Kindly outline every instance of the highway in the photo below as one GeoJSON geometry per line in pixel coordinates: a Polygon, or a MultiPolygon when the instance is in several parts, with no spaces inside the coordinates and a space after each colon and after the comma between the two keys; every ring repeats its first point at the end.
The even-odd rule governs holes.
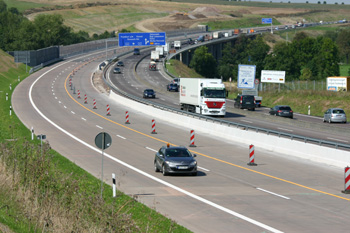
{"type": "MultiPolygon", "coordinates": [[[[112,146],[105,151],[104,172],[104,181],[111,184],[111,174],[116,173],[118,189],[156,210],[194,232],[332,232],[347,231],[350,225],[348,218],[350,196],[341,192],[344,188],[344,175],[342,169],[295,158],[291,155],[285,155],[256,148],[257,166],[253,167],[247,165],[248,159],[248,145],[227,142],[208,135],[196,134],[196,147],[190,150],[197,155],[199,170],[198,176],[164,176],[153,171],[153,161],[155,152],[168,142],[174,145],[189,145],[189,129],[171,125],[162,119],[157,119],[157,134],[151,134],[151,117],[111,102],[108,96],[97,91],[92,84],[91,77],[104,57],[104,53],[88,55],[64,61],[42,69],[21,82],[14,92],[12,99],[14,112],[28,128],[34,127],[35,134],[45,134],[51,147],[81,167],[97,177],[101,177],[101,153],[94,144],[94,138],[101,131],[108,132],[112,137],[112,146]],[[82,67],[74,73],[72,80],[75,88],[80,91],[82,99],[78,99],[69,86],[70,73],[78,67],[82,67]],[[125,111],[129,111],[131,125],[125,125],[125,111]],[[110,106],[111,116],[106,115],[106,104],[110,106]],[[93,109],[92,99],[97,101],[97,109],[93,109]],[[86,93],[88,103],[83,102],[86,93]]],[[[110,74],[115,84],[140,96],[144,88],[150,86],[157,86],[158,101],[176,104],[174,99],[175,93],[167,93],[162,85],[166,83],[165,78],[155,72],[152,76],[145,71],[145,63],[141,63],[136,77],[132,75],[130,63],[124,60],[126,66],[120,76],[110,74]]],[[[130,59],[136,59],[133,55],[130,59]]]]}

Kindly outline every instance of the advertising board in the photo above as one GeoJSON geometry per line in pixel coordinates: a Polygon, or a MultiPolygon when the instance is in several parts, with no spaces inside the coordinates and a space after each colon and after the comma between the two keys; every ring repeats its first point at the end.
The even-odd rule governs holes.
{"type": "Polygon", "coordinates": [[[328,77],[327,80],[327,90],[332,91],[347,91],[349,86],[350,77],[328,77]]]}
{"type": "Polygon", "coordinates": [[[272,83],[285,83],[285,71],[280,71],[266,70],[262,70],[261,73],[261,82],[272,83]]]}
{"type": "Polygon", "coordinates": [[[238,88],[247,89],[253,89],[255,86],[255,82],[256,66],[254,65],[239,65],[238,70],[238,82],[237,84],[238,88]]]}

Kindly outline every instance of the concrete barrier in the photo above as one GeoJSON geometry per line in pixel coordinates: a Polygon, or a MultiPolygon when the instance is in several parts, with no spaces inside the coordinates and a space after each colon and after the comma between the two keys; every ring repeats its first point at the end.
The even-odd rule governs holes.
{"type": "Polygon", "coordinates": [[[205,121],[163,110],[131,100],[116,94],[112,90],[109,95],[110,99],[120,104],[136,110],[143,113],[170,123],[178,125],[184,128],[193,129],[198,133],[198,132],[210,135],[213,135],[226,141],[230,141],[247,145],[254,144],[255,147],[262,148],[268,151],[289,156],[293,156],[341,168],[348,166],[350,159],[350,152],[302,142],[276,136],[244,130],[234,127],[230,127],[216,123],[205,121]]]}

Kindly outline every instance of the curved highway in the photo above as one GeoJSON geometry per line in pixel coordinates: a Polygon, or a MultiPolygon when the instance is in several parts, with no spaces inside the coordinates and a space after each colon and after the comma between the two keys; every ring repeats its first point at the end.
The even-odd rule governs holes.
{"type": "MultiPolygon", "coordinates": [[[[346,232],[350,225],[348,218],[350,197],[340,191],[344,188],[344,175],[341,169],[287,156],[274,152],[256,149],[258,167],[248,167],[248,145],[221,141],[208,135],[196,134],[196,147],[191,151],[196,154],[199,167],[198,176],[164,176],[153,171],[153,161],[155,152],[168,142],[174,145],[189,145],[189,129],[174,126],[161,119],[157,119],[157,134],[151,134],[151,117],[111,102],[107,95],[99,93],[92,84],[91,78],[104,57],[104,53],[77,57],[40,70],[21,82],[15,90],[12,99],[15,113],[28,128],[34,127],[35,134],[46,134],[52,148],[97,177],[101,177],[101,152],[94,146],[94,138],[101,131],[108,132],[112,137],[112,146],[105,151],[104,172],[104,181],[110,183],[112,173],[116,173],[118,189],[174,220],[180,224],[195,232],[346,232]],[[75,70],[72,80],[74,86],[81,94],[80,100],[69,86],[69,79],[75,70]],[[131,124],[125,125],[125,111],[129,111],[131,124]],[[110,106],[110,117],[106,113],[106,105],[110,106]],[[92,99],[96,100],[97,109],[93,108],[92,99]],[[86,93],[87,103],[83,103],[86,93]]],[[[115,84],[139,96],[145,87],[152,87],[158,92],[156,101],[177,104],[174,100],[175,93],[167,93],[164,88],[167,79],[156,72],[150,74],[145,67],[147,63],[140,63],[137,76],[132,75],[132,63],[138,59],[132,56],[124,60],[125,66],[121,75],[109,74],[115,84]]]]}

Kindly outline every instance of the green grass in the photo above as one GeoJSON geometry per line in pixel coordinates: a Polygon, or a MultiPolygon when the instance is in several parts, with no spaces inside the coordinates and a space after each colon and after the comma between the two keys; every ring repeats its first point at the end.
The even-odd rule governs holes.
{"type": "MultiPolygon", "coordinates": [[[[259,27],[267,26],[261,23],[261,18],[268,18],[268,16],[259,15],[247,15],[243,17],[236,19],[225,21],[204,21],[198,24],[204,24],[208,25],[210,31],[211,30],[229,29],[236,28],[259,27]]],[[[273,25],[282,25],[275,19],[273,19],[273,25]]]]}
{"type": "Polygon", "coordinates": [[[30,2],[25,1],[11,0],[4,0],[4,1],[9,9],[10,8],[13,7],[18,9],[21,12],[32,8],[36,8],[48,6],[47,4],[43,4],[30,2]]]}
{"type": "MultiPolygon", "coordinates": [[[[136,199],[117,191],[117,198],[112,198],[112,188],[104,183],[103,202],[99,201],[100,193],[100,180],[90,174],[50,148],[45,143],[44,157],[47,161],[46,168],[40,159],[39,140],[30,141],[30,130],[24,126],[13,112],[10,118],[9,113],[10,99],[6,101],[6,92],[11,98],[12,92],[18,83],[18,75],[22,79],[27,77],[25,65],[20,65],[18,69],[14,67],[0,74],[0,115],[1,119],[0,126],[0,162],[7,165],[7,170],[11,175],[14,169],[22,174],[17,182],[13,182],[14,187],[6,189],[2,187],[3,183],[0,181],[0,222],[15,232],[41,232],[43,224],[36,221],[37,217],[24,212],[23,206],[30,204],[23,202],[22,196],[16,193],[17,187],[35,187],[33,192],[39,194],[28,199],[32,203],[37,197],[43,206],[37,211],[42,212],[48,211],[43,203],[53,200],[60,204],[58,209],[64,209],[64,213],[71,213],[77,216],[79,220],[74,217],[70,219],[75,224],[80,224],[84,227],[89,226],[93,229],[97,226],[101,227],[116,226],[124,226],[134,233],[137,227],[139,232],[191,232],[152,209],[140,203],[136,199]],[[23,168],[26,163],[31,170],[24,173],[23,168]],[[16,141],[6,141],[15,137],[16,141]],[[132,223],[127,220],[129,215],[132,223]],[[12,90],[8,90],[11,83],[12,90]],[[34,167],[41,165],[39,169],[34,167]],[[41,181],[37,185],[37,179],[41,181]],[[27,183],[23,180],[27,178],[27,183]],[[35,191],[37,188],[41,192],[35,191]],[[4,150],[8,153],[3,154],[4,150]]],[[[0,64],[6,60],[0,57],[0,64]]],[[[52,219],[58,216],[50,215],[52,219]]],[[[50,210],[55,209],[52,205],[50,210]]]]}
{"type": "Polygon", "coordinates": [[[167,71],[177,77],[195,77],[199,78],[203,77],[192,69],[188,67],[181,62],[177,60],[173,59],[169,60],[167,60],[166,67],[167,71]]]}

